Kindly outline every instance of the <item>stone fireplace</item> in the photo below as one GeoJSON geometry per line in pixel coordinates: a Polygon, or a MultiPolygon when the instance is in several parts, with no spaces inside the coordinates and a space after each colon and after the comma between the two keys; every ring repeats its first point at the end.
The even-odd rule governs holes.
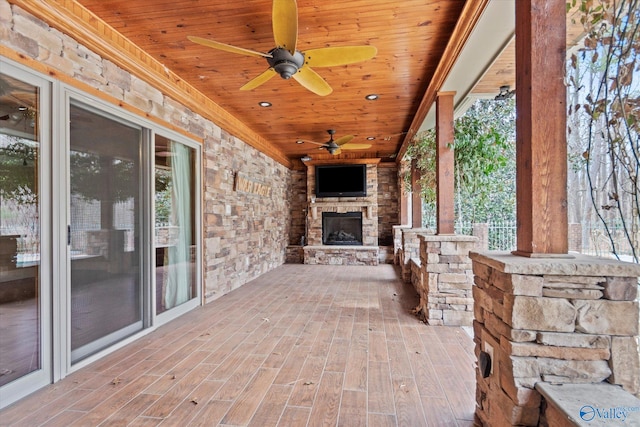
{"type": "Polygon", "coordinates": [[[306,239],[307,244],[304,248],[304,262],[308,264],[355,264],[378,265],[378,199],[377,176],[377,160],[369,160],[367,164],[366,178],[367,188],[366,196],[360,197],[338,197],[316,198],[315,193],[315,169],[313,165],[307,165],[307,194],[306,239]],[[332,231],[342,235],[342,240],[327,241],[327,238],[332,231]],[[334,222],[338,230],[323,231],[329,218],[329,222],[334,222]],[[354,240],[347,235],[354,235],[354,240]]]}
{"type": "Polygon", "coordinates": [[[324,245],[363,245],[362,234],[362,212],[348,212],[344,213],[326,212],[322,212],[322,240],[324,245]]]}

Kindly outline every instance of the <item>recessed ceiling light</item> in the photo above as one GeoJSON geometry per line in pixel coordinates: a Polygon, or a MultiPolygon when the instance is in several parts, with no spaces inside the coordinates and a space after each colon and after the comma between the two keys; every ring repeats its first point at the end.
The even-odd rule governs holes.
{"type": "Polygon", "coordinates": [[[300,158],[301,161],[306,162],[312,160],[312,157],[308,155],[306,155],[300,158]]]}
{"type": "Polygon", "coordinates": [[[272,105],[271,103],[266,101],[261,101],[263,102],[259,102],[259,106],[267,108],[265,107],[271,107],[272,105]]]}
{"type": "Polygon", "coordinates": [[[379,95],[375,94],[369,94],[365,96],[365,100],[366,99],[371,101],[376,100],[379,98],[379,95]]]}
{"type": "Polygon", "coordinates": [[[302,140],[296,140],[296,144],[302,144],[305,142],[302,140]]]}
{"type": "Polygon", "coordinates": [[[370,136],[365,139],[370,140],[374,140],[377,138],[373,136],[370,136]]]}

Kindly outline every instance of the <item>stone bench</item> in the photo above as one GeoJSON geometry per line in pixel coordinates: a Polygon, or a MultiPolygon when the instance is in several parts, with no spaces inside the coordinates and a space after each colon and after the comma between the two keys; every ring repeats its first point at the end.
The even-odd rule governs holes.
{"type": "Polygon", "coordinates": [[[378,254],[379,250],[378,246],[364,246],[320,245],[314,246],[304,246],[304,264],[323,265],[364,265],[373,266],[378,265],[378,254]]]}
{"type": "Polygon", "coordinates": [[[582,384],[554,384],[541,382],[536,384],[535,388],[542,395],[543,401],[540,418],[540,426],[558,427],[585,426],[593,427],[600,426],[640,426],[640,399],[625,391],[621,387],[606,383],[582,384]]]}

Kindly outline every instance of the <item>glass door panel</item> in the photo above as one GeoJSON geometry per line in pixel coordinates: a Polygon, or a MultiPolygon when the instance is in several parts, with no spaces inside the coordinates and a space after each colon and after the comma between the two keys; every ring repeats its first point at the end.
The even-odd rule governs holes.
{"type": "Polygon", "coordinates": [[[41,147],[39,131],[39,119],[40,91],[37,87],[0,72],[0,387],[12,382],[42,368],[42,295],[40,278],[41,238],[40,226],[41,210],[41,195],[39,185],[41,147]]]}
{"type": "Polygon", "coordinates": [[[165,312],[197,297],[196,280],[196,254],[195,193],[195,150],[181,143],[156,135],[155,140],[155,222],[156,278],[156,315],[165,312]]]}
{"type": "Polygon", "coordinates": [[[138,127],[106,116],[74,104],[70,108],[70,199],[70,260],[71,304],[70,311],[71,333],[71,362],[76,362],[142,329],[143,319],[141,212],[143,204],[142,167],[142,130],[138,127]]]}

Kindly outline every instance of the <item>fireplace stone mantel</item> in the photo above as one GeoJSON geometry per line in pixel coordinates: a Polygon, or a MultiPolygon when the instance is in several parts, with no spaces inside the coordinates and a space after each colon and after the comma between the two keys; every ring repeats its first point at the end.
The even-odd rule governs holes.
{"type": "Polygon", "coordinates": [[[371,203],[356,201],[358,202],[316,202],[318,201],[309,203],[309,209],[312,217],[315,221],[318,217],[318,210],[325,210],[328,208],[337,208],[335,207],[355,209],[358,211],[365,210],[367,219],[372,219],[374,205],[371,203]]]}

